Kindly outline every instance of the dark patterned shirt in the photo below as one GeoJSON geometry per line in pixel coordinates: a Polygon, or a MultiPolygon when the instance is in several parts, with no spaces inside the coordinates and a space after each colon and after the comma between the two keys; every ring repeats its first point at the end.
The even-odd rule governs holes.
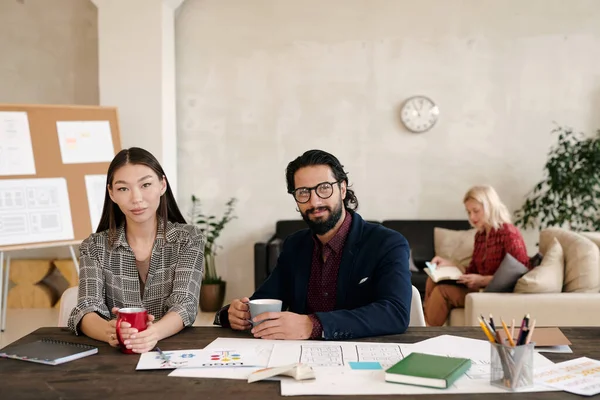
{"type": "Polygon", "coordinates": [[[80,320],[88,313],[95,312],[106,320],[111,320],[111,308],[143,307],[158,320],[171,311],[179,314],[185,327],[192,325],[197,315],[203,268],[203,256],[205,239],[199,228],[192,225],[167,222],[166,236],[162,225],[159,221],[157,234],[150,258],[150,264],[142,295],[140,285],[140,277],[136,264],[135,254],[127,242],[124,225],[118,229],[115,243],[110,246],[108,231],[92,234],[80,245],[80,267],[78,305],[72,310],[68,323],[69,328],[78,334],[80,320]]]}
{"type": "Polygon", "coordinates": [[[322,338],[322,327],[320,322],[317,317],[312,313],[319,312],[326,312],[333,311],[335,307],[338,274],[345,242],[349,233],[352,218],[351,214],[345,211],[345,219],[335,236],[324,245],[317,237],[313,237],[314,243],[312,258],[311,269],[307,297],[307,311],[313,324],[313,329],[311,334],[311,338],[322,338]]]}
{"type": "Polygon", "coordinates": [[[493,275],[497,270],[506,254],[509,253],[525,266],[529,268],[529,261],[525,244],[522,236],[519,230],[514,225],[505,223],[498,229],[491,229],[487,235],[485,230],[476,232],[475,239],[473,257],[468,268],[467,267],[466,273],[478,274],[486,276],[493,275]]]}

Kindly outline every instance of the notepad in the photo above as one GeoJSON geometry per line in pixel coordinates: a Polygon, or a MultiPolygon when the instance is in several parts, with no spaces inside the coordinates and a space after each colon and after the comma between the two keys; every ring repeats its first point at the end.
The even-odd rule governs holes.
{"type": "Polygon", "coordinates": [[[98,349],[94,346],[61,341],[50,339],[43,339],[29,343],[17,345],[10,345],[0,350],[0,357],[9,358],[51,365],[56,365],[98,353],[98,349]]]}
{"type": "Polygon", "coordinates": [[[385,371],[385,380],[389,382],[399,383],[439,388],[447,388],[470,368],[472,360],[465,358],[449,357],[413,352],[403,359],[385,371]]]}

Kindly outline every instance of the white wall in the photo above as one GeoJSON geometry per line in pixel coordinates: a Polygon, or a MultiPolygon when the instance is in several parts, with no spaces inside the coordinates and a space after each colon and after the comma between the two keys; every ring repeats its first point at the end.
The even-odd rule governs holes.
{"type": "Polygon", "coordinates": [[[0,102],[9,103],[72,104],[98,104],[98,47],[96,7],[90,1],[72,0],[29,0],[25,1],[9,0],[0,0],[0,102]]]}
{"type": "MultiPolygon", "coordinates": [[[[285,190],[284,170],[288,162],[309,148],[322,148],[336,154],[345,166],[360,201],[360,214],[370,219],[464,218],[462,196],[471,184],[492,183],[511,210],[518,208],[529,189],[540,179],[554,121],[589,132],[600,127],[600,2],[593,0],[515,0],[493,1],[471,0],[316,0],[294,1],[262,0],[188,0],[182,7],[176,24],[177,58],[180,193],[188,197],[192,192],[204,199],[208,210],[220,212],[227,197],[236,195],[241,201],[237,210],[238,218],[225,229],[217,267],[229,282],[227,298],[250,294],[253,288],[253,243],[269,235],[276,220],[298,218],[294,203],[285,190]],[[398,108],[406,98],[416,94],[431,96],[441,107],[441,119],[431,132],[411,135],[398,124],[398,108]]],[[[527,235],[531,254],[535,249],[535,235],[527,235]]]]}

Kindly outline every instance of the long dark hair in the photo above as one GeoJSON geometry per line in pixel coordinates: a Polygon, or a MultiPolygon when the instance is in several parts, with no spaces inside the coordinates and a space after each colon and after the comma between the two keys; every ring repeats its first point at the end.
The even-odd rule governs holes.
{"type": "MultiPolygon", "coordinates": [[[[109,229],[109,237],[111,244],[115,239],[117,228],[125,222],[125,216],[117,204],[112,201],[109,194],[108,187],[112,187],[114,176],[117,170],[127,164],[132,164],[145,165],[154,171],[160,179],[166,176],[163,169],[157,159],[149,152],[141,148],[133,147],[121,150],[113,159],[108,169],[107,176],[107,185],[101,220],[97,228],[96,232],[101,232],[109,229]]],[[[157,211],[157,216],[162,218],[164,230],[166,233],[167,221],[182,223],[186,222],[178,207],[167,178],[167,185],[165,193],[160,198],[160,202],[157,211]]]]}
{"type": "Polygon", "coordinates": [[[286,176],[288,193],[293,193],[295,186],[294,177],[296,172],[303,167],[318,165],[326,165],[330,167],[337,182],[338,181],[343,181],[346,183],[347,191],[346,196],[343,202],[346,209],[355,210],[358,208],[358,200],[353,190],[348,188],[348,178],[343,166],[337,158],[331,154],[324,151],[315,149],[307,151],[306,152],[289,163],[286,169],[286,176]]]}

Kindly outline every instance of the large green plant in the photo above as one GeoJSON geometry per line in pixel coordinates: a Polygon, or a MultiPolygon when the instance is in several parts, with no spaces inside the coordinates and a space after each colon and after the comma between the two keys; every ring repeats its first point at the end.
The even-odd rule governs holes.
{"type": "Polygon", "coordinates": [[[600,230],[600,131],[593,137],[587,137],[581,133],[576,133],[572,129],[558,126],[552,132],[558,135],[557,143],[551,147],[544,169],[544,178],[538,182],[529,194],[521,208],[516,211],[516,224],[525,228],[537,226],[541,229],[550,226],[564,226],[576,231],[600,230]]]}
{"type": "Polygon", "coordinates": [[[203,283],[207,284],[216,283],[222,283],[221,277],[217,274],[215,262],[215,257],[217,253],[217,249],[222,247],[215,244],[225,226],[232,220],[236,218],[233,214],[236,202],[236,198],[229,199],[225,204],[226,208],[224,213],[220,219],[213,215],[208,215],[203,213],[201,209],[201,201],[194,195],[192,195],[192,209],[191,214],[193,223],[199,227],[206,237],[206,241],[204,253],[205,267],[203,283]]]}

